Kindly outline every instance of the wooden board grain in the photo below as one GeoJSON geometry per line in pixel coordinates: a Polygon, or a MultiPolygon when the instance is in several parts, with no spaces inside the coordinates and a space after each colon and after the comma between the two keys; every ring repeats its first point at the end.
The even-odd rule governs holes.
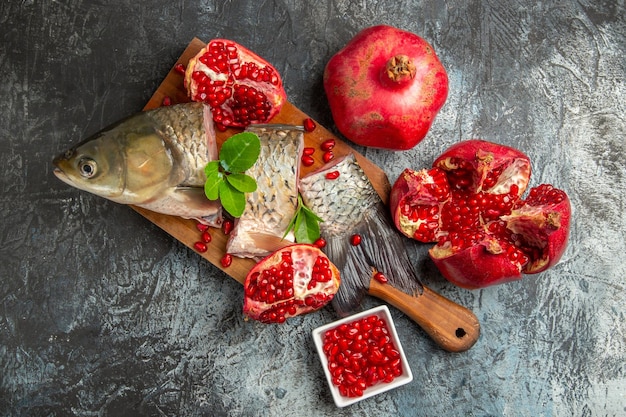
{"type": "MultiPolygon", "coordinates": [[[[365,157],[357,152],[318,123],[315,131],[305,133],[305,146],[313,147],[317,149],[322,142],[333,137],[337,143],[333,151],[337,157],[351,153],[355,154],[358,161],[382,199],[386,202],[390,188],[390,184],[383,170],[365,157]]],[[[136,206],[130,206],[150,221],[158,226],[180,242],[193,249],[194,243],[200,239],[200,233],[196,228],[195,221],[153,212],[136,206]]],[[[221,260],[225,252],[227,237],[218,229],[210,228],[212,239],[208,252],[198,254],[206,259],[236,280],[243,284],[247,273],[254,264],[254,260],[235,258],[230,266],[224,268],[221,264],[221,260]]],[[[183,83],[183,76],[175,70],[174,66],[143,109],[148,110],[161,106],[166,96],[174,103],[189,102],[183,83]]],[[[288,101],[271,122],[297,125],[301,125],[308,116],[288,101]]],[[[180,64],[186,65],[190,59],[198,53],[206,44],[195,37],[189,44],[179,58],[175,65],[180,64]]],[[[315,163],[312,167],[301,167],[302,176],[324,164],[321,160],[322,152],[318,150],[314,155],[315,163]]],[[[224,140],[238,132],[233,129],[229,129],[224,132],[217,132],[218,147],[224,140]]]]}

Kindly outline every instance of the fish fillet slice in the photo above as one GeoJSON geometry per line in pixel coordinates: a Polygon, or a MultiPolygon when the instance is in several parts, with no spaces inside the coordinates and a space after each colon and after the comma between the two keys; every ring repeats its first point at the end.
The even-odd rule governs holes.
{"type": "Polygon", "coordinates": [[[300,160],[304,145],[303,129],[301,127],[282,125],[254,125],[246,130],[257,134],[261,142],[261,153],[255,165],[245,173],[256,179],[257,191],[247,194],[246,206],[242,215],[235,223],[235,227],[227,243],[226,252],[235,256],[253,258],[264,257],[281,247],[291,243],[291,239],[283,237],[291,220],[296,212],[298,201],[298,188],[300,160]]]}

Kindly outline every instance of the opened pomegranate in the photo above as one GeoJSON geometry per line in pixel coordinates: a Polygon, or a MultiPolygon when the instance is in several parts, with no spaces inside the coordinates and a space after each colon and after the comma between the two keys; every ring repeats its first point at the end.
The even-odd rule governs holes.
{"type": "Polygon", "coordinates": [[[565,192],[545,183],[531,189],[526,199],[521,199],[530,181],[531,165],[528,156],[513,148],[480,140],[468,140],[454,145],[437,158],[432,169],[417,171],[406,169],[394,183],[390,196],[390,205],[396,227],[407,236],[423,242],[438,242],[428,253],[445,278],[459,286],[474,289],[520,279],[524,273],[531,274],[543,271],[558,262],[567,245],[571,210],[569,199],[565,192]]]}
{"type": "Polygon", "coordinates": [[[227,127],[244,127],[252,123],[265,123],[278,113],[286,99],[286,95],[279,72],[266,61],[251,51],[233,41],[224,39],[214,39],[194,57],[190,60],[185,73],[184,85],[191,100],[210,104],[217,129],[223,130],[227,127]]]}
{"type": "Polygon", "coordinates": [[[338,269],[331,263],[326,255],[316,246],[307,244],[295,244],[279,250],[265,258],[249,271],[244,284],[245,294],[243,310],[245,315],[253,319],[266,323],[282,323],[288,318],[318,310],[330,302],[338,290],[340,282],[340,275],[338,269]]]}
{"type": "Polygon", "coordinates": [[[425,137],[448,95],[448,77],[432,46],[416,34],[385,25],[379,25],[362,30],[342,49],[333,56],[326,65],[323,82],[333,118],[340,132],[353,142],[365,146],[395,150],[411,149],[425,137]]]}

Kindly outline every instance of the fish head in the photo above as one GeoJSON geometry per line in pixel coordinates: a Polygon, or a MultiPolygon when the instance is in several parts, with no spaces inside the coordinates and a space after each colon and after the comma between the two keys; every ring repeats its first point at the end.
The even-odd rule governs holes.
{"type": "Polygon", "coordinates": [[[113,200],[123,195],[125,178],[122,150],[115,142],[102,135],[96,135],[76,145],[54,158],[53,163],[55,176],[67,184],[79,189],[113,200]]]}
{"type": "Polygon", "coordinates": [[[74,187],[122,204],[141,204],[156,200],[179,180],[175,174],[175,160],[162,135],[152,119],[140,113],[99,132],[54,158],[54,174],[62,181],[74,187]]]}

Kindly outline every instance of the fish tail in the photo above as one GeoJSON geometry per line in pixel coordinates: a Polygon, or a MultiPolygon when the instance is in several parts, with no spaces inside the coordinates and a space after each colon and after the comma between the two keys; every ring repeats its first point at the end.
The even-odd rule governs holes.
{"type": "Polygon", "coordinates": [[[404,239],[396,230],[382,201],[365,212],[354,228],[353,234],[360,234],[361,242],[357,245],[351,245],[344,236],[332,236],[327,241],[327,245],[324,250],[348,279],[342,279],[340,289],[333,299],[333,306],[340,316],[345,316],[357,310],[361,300],[369,287],[369,283],[374,273],[379,272],[383,273],[391,285],[408,294],[423,293],[423,286],[412,265],[404,246],[404,239]]]}

